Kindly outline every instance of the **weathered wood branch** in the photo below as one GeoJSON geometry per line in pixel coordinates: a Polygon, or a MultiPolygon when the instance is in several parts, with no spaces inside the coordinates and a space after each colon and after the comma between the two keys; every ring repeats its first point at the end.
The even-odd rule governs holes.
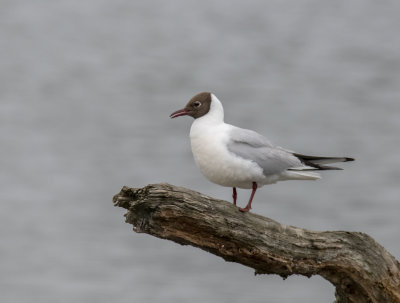
{"type": "Polygon", "coordinates": [[[182,244],[195,246],[221,257],[228,261],[240,263],[255,269],[257,274],[277,274],[284,278],[294,274],[307,276],[320,275],[335,285],[337,302],[372,302],[376,303],[393,302],[400,303],[400,263],[370,236],[359,232],[331,231],[317,232],[281,224],[268,218],[252,213],[241,213],[232,203],[212,198],[191,190],[166,184],[155,184],[140,188],[123,187],[120,193],[114,196],[114,205],[127,209],[126,222],[132,224],[136,232],[145,233],[182,244]]]}

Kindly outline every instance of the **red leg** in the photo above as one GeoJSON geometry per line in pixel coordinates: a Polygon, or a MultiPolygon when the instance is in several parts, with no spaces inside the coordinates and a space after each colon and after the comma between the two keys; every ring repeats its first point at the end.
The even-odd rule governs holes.
{"type": "Polygon", "coordinates": [[[240,208],[238,209],[242,212],[248,212],[251,208],[251,204],[254,196],[257,189],[257,184],[256,182],[252,182],[252,192],[248,203],[245,208],[240,208]]]}
{"type": "Polygon", "coordinates": [[[232,194],[233,199],[233,203],[236,207],[237,195],[236,187],[233,187],[233,196],[232,194]]]}

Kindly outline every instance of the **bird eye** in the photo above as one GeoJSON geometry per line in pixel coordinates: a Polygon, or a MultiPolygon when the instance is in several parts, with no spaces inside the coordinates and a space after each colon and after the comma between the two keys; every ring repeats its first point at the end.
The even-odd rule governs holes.
{"type": "Polygon", "coordinates": [[[194,107],[200,107],[201,106],[201,102],[200,101],[196,101],[193,103],[194,107]]]}

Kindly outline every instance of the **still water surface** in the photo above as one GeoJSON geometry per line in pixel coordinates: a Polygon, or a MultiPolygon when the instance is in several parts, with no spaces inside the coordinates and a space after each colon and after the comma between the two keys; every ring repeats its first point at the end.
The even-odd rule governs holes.
{"type": "MultiPolygon", "coordinates": [[[[317,230],[346,230],[367,232],[400,260],[400,169],[400,42],[398,38],[400,2],[352,1],[201,1],[69,1],[0,1],[0,181],[0,291],[3,302],[328,302],[334,301],[333,287],[321,278],[290,277],[285,281],[275,276],[254,276],[253,271],[240,265],[229,263],[200,250],[133,233],[123,218],[124,210],[113,208],[111,198],[124,185],[139,187],[150,183],[165,182],[188,187],[222,199],[231,199],[231,190],[210,183],[201,176],[192,159],[188,136],[191,120],[187,118],[169,120],[169,113],[182,107],[192,95],[205,90],[214,92],[224,104],[226,121],[264,134],[275,143],[302,153],[353,156],[358,161],[344,165],[346,170],[323,173],[323,180],[315,182],[285,182],[260,189],[255,198],[253,211],[287,224],[317,230]]],[[[251,192],[239,190],[239,203],[244,206],[251,192]]]]}

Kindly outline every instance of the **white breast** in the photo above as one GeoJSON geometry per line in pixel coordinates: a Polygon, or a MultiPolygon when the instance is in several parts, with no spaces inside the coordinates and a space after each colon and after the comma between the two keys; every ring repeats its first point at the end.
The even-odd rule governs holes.
{"type": "Polygon", "coordinates": [[[194,121],[192,125],[190,135],[192,152],[196,163],[203,175],[212,182],[223,186],[245,188],[252,188],[252,182],[257,182],[264,183],[265,178],[260,167],[254,162],[236,156],[229,152],[226,146],[228,141],[229,125],[224,123],[215,123],[208,121],[202,117],[194,121]]]}

